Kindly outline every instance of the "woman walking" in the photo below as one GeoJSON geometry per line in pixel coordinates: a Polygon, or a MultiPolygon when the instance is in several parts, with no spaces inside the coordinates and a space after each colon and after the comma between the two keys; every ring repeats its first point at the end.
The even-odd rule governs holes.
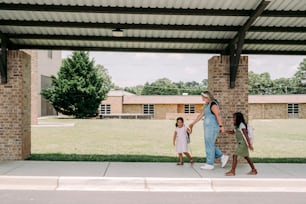
{"type": "Polygon", "coordinates": [[[217,100],[215,100],[213,96],[209,91],[201,92],[202,100],[204,101],[205,105],[204,109],[198,115],[196,118],[189,126],[192,129],[193,126],[204,117],[204,137],[206,153],[206,165],[199,167],[204,170],[210,170],[214,169],[214,162],[215,158],[221,158],[221,167],[224,168],[229,158],[229,156],[223,154],[219,148],[215,144],[219,131],[223,132],[224,134],[225,130],[223,126],[219,108],[217,100]]]}

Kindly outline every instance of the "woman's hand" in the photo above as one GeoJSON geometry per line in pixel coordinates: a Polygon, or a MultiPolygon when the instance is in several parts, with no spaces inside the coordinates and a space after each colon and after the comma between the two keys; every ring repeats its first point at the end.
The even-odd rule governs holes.
{"type": "Polygon", "coordinates": [[[221,127],[220,130],[221,133],[225,133],[225,128],[223,127],[221,127]]]}

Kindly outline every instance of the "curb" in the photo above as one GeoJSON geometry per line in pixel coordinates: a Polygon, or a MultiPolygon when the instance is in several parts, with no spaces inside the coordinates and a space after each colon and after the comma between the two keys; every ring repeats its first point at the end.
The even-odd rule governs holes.
{"type": "Polygon", "coordinates": [[[131,191],[154,192],[306,192],[306,179],[250,179],[232,178],[228,179],[212,178],[168,178],[146,177],[51,177],[29,176],[0,176],[0,190],[35,190],[58,191],[131,191]]]}

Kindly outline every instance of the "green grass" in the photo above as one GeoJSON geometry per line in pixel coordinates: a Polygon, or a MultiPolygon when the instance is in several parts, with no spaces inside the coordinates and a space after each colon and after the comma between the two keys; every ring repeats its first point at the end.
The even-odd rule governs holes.
{"type": "MultiPolygon", "coordinates": [[[[69,123],[74,123],[73,127],[32,127],[32,155],[30,159],[37,160],[53,160],[76,161],[126,161],[169,162],[176,161],[176,154],[172,142],[175,121],[169,120],[128,120],[72,119],[66,119],[51,118],[47,119],[41,119],[40,122],[69,123]]],[[[250,153],[255,162],[285,162],[306,163],[306,120],[255,120],[250,122],[255,129],[255,151],[250,153]]],[[[190,151],[197,161],[204,161],[203,127],[200,122],[195,127],[191,136],[190,151]]],[[[190,124],[187,120],[185,124],[190,124]]]]}

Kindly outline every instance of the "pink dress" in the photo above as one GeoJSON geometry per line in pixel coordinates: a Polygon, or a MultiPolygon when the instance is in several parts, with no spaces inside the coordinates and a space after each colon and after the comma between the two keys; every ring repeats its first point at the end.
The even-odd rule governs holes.
{"type": "Polygon", "coordinates": [[[188,152],[188,148],[187,139],[188,135],[187,134],[187,128],[188,127],[184,126],[180,128],[178,127],[177,126],[175,130],[177,135],[176,138],[176,151],[177,153],[181,153],[188,152]]]}

